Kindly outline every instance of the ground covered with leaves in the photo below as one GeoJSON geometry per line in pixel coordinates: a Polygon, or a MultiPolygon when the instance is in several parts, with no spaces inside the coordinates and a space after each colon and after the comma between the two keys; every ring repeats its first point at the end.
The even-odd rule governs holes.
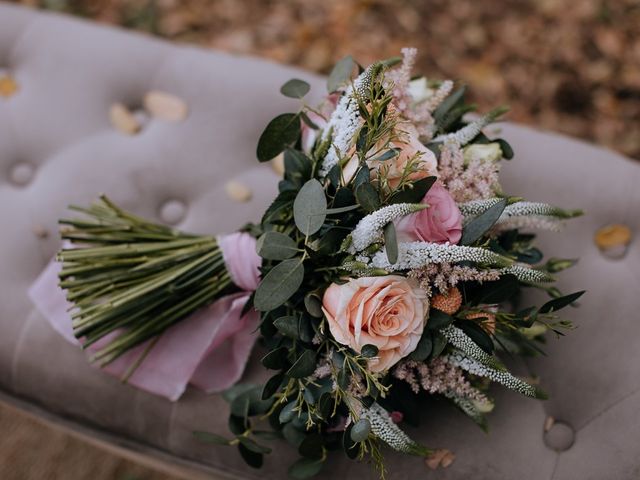
{"type": "Polygon", "coordinates": [[[416,46],[420,52],[416,70],[436,78],[450,78],[468,82],[473,99],[483,110],[494,104],[507,104],[512,108],[509,119],[581,137],[640,159],[640,3],[636,0],[405,0],[147,0],[17,0],[24,4],[71,13],[95,20],[145,31],[171,39],[244,54],[253,54],[324,73],[343,55],[352,54],[362,63],[396,55],[402,46],[416,46]]]}

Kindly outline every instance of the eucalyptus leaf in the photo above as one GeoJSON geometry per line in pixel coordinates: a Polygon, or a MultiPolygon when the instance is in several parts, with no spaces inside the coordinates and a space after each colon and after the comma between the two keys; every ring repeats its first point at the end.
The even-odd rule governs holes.
{"type": "Polygon", "coordinates": [[[263,463],[263,454],[254,452],[246,447],[243,443],[238,443],[238,449],[244,461],[250,466],[257,469],[262,467],[263,463]]]}
{"type": "Polygon", "coordinates": [[[291,98],[301,98],[305,96],[310,90],[310,86],[307,82],[300,79],[295,78],[288,81],[281,87],[280,92],[284,95],[291,98]]]}
{"type": "Polygon", "coordinates": [[[355,64],[354,60],[351,56],[347,56],[336,63],[328,78],[327,87],[329,93],[335,92],[340,87],[346,84],[350,81],[355,64]]]}
{"type": "Polygon", "coordinates": [[[274,309],[286,302],[298,289],[302,283],[304,276],[304,269],[302,260],[298,258],[285,260],[277,265],[267,273],[260,283],[255,293],[254,302],[255,308],[260,311],[269,311],[274,309]]]}
{"type": "MultiPolygon", "coordinates": [[[[494,349],[494,344],[487,332],[476,322],[468,320],[459,320],[457,324],[465,334],[466,334],[483,350],[488,354],[491,355],[494,349]]],[[[475,320],[480,320],[480,318],[475,320]]]]}
{"type": "Polygon", "coordinates": [[[446,347],[448,342],[445,336],[440,333],[435,333],[433,336],[433,345],[432,350],[430,356],[431,359],[438,357],[443,352],[446,347]]]}
{"type": "Polygon", "coordinates": [[[296,405],[297,405],[296,401],[291,401],[280,411],[279,418],[280,423],[283,424],[290,422],[298,414],[295,410],[296,405]]]}
{"type": "Polygon", "coordinates": [[[445,327],[449,325],[454,321],[453,317],[437,309],[433,308],[430,310],[429,317],[427,323],[427,328],[430,330],[438,330],[445,327]]]}
{"type": "Polygon", "coordinates": [[[383,230],[384,236],[385,248],[388,260],[391,264],[395,264],[398,260],[398,245],[396,231],[395,227],[393,222],[390,222],[385,225],[383,230]]]}
{"type": "Polygon", "coordinates": [[[317,293],[312,292],[304,296],[304,304],[307,311],[310,315],[317,318],[321,318],[323,316],[322,305],[322,301],[317,293]]]}
{"type": "Polygon", "coordinates": [[[365,357],[366,358],[371,358],[377,356],[379,352],[379,348],[374,345],[370,344],[367,344],[362,347],[361,351],[361,355],[365,357]]]}
{"type": "Polygon", "coordinates": [[[358,455],[359,449],[356,443],[351,438],[350,434],[354,424],[350,424],[346,429],[343,434],[342,441],[342,445],[344,450],[347,457],[351,459],[355,459],[358,455]]]}
{"type": "Polygon", "coordinates": [[[274,326],[283,334],[293,339],[299,339],[299,321],[298,317],[292,316],[285,316],[277,318],[274,322],[274,326]]]}
{"type": "Polygon", "coordinates": [[[300,445],[298,449],[298,453],[303,456],[309,458],[318,459],[322,457],[323,451],[323,440],[322,436],[318,433],[309,433],[300,445]]]}
{"type": "Polygon", "coordinates": [[[303,378],[310,375],[315,371],[316,367],[316,353],[312,350],[305,349],[303,353],[300,355],[292,366],[287,372],[287,376],[294,378],[303,378]]]}
{"type": "Polygon", "coordinates": [[[260,236],[256,243],[256,248],[258,255],[265,259],[272,260],[284,260],[292,257],[299,253],[299,250],[294,240],[287,235],[274,231],[269,231],[260,236]]]}
{"type": "Polygon", "coordinates": [[[377,157],[372,159],[372,161],[376,161],[380,162],[388,160],[394,158],[399,155],[399,150],[397,149],[393,149],[393,148],[386,151],[377,157]]]}
{"type": "Polygon", "coordinates": [[[422,336],[415,349],[409,356],[410,359],[416,361],[421,362],[427,359],[431,353],[433,347],[433,343],[431,334],[427,331],[425,331],[422,336]]]}
{"type": "Polygon", "coordinates": [[[284,368],[286,366],[287,362],[286,362],[288,350],[286,347],[282,346],[273,350],[268,353],[261,359],[261,363],[268,369],[277,370],[284,368]]]}
{"type": "Polygon", "coordinates": [[[257,157],[260,162],[265,162],[271,160],[287,148],[295,143],[300,135],[301,127],[299,114],[291,113],[285,113],[278,116],[271,120],[261,135],[258,142],[257,149],[257,157]]]}
{"type": "Polygon", "coordinates": [[[441,102],[434,112],[433,116],[437,124],[440,126],[446,115],[456,104],[463,101],[463,98],[466,91],[466,87],[462,86],[455,91],[441,102]]]}
{"type": "Polygon", "coordinates": [[[507,199],[503,199],[486,210],[475,218],[464,227],[460,243],[462,245],[471,245],[485,234],[496,222],[500,217],[506,207],[507,199]]]}
{"type": "Polygon", "coordinates": [[[259,444],[249,437],[243,436],[238,437],[239,442],[243,444],[247,449],[253,452],[258,453],[266,454],[271,453],[271,448],[263,446],[259,444]]]}
{"type": "Polygon", "coordinates": [[[283,435],[286,441],[297,448],[301,444],[305,437],[305,434],[294,426],[291,422],[284,425],[282,431],[283,435]]]}
{"type": "Polygon", "coordinates": [[[311,179],[305,183],[297,195],[293,205],[294,215],[294,220],[297,227],[304,235],[311,235],[317,232],[322,226],[326,217],[327,203],[325,193],[323,188],[319,181],[315,179],[311,179]]]}
{"type": "Polygon", "coordinates": [[[507,160],[511,160],[514,156],[514,152],[511,146],[506,140],[500,138],[496,140],[499,143],[503,158],[507,160]]]}
{"type": "Polygon", "coordinates": [[[288,471],[288,475],[295,480],[305,480],[319,474],[324,464],[322,459],[302,458],[291,465],[288,471]]]}
{"type": "Polygon", "coordinates": [[[376,211],[380,206],[380,200],[378,192],[374,186],[370,183],[363,183],[357,187],[355,193],[356,199],[362,208],[369,213],[376,211]]]}
{"type": "Polygon", "coordinates": [[[261,398],[264,400],[266,400],[273,396],[278,390],[284,379],[284,373],[278,373],[269,379],[265,384],[262,391],[261,398]]]}
{"type": "Polygon", "coordinates": [[[352,441],[357,443],[365,441],[368,437],[371,430],[371,424],[369,420],[364,418],[362,418],[356,422],[350,432],[350,436],[352,441]]]}

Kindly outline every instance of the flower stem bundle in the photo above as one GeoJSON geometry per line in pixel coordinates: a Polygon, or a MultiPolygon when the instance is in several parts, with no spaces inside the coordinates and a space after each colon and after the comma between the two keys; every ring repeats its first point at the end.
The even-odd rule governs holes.
{"type": "Polygon", "coordinates": [[[62,264],[60,286],[67,291],[67,300],[75,305],[71,313],[74,335],[81,340],[84,348],[97,347],[91,359],[104,367],[131,349],[160,335],[173,325],[233,288],[221,251],[214,237],[189,234],[137,217],[117,207],[103,195],[99,201],[87,208],[75,207],[70,208],[83,214],[84,218],[62,219],[61,237],[72,245],[59,251],[58,259],[62,264]]]}

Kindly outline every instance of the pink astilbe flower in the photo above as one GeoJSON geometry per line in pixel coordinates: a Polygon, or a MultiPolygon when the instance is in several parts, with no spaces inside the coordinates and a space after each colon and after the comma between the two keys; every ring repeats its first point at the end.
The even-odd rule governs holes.
{"type": "Polygon", "coordinates": [[[483,270],[472,267],[456,265],[449,263],[432,263],[423,268],[410,271],[408,276],[418,280],[421,288],[426,291],[428,296],[433,295],[433,286],[441,293],[446,293],[451,288],[456,286],[459,282],[474,281],[482,282],[499,280],[501,274],[500,270],[492,269],[483,270]]]}
{"type": "Polygon", "coordinates": [[[499,189],[499,163],[480,159],[472,159],[465,166],[463,151],[455,141],[447,141],[443,144],[438,170],[440,179],[445,185],[457,203],[462,203],[474,200],[492,198],[499,189]]]}
{"type": "Polygon", "coordinates": [[[394,99],[393,103],[400,115],[414,125],[421,138],[430,139],[433,135],[434,127],[434,121],[432,112],[446,96],[450,93],[452,86],[452,82],[444,82],[441,88],[430,98],[423,102],[416,104],[409,91],[409,84],[411,80],[411,72],[415,63],[415,59],[417,54],[417,49],[413,48],[403,48],[401,51],[403,58],[401,65],[397,68],[387,72],[386,77],[389,82],[393,87],[392,92],[394,99]]]}
{"type": "Polygon", "coordinates": [[[402,360],[393,371],[393,376],[408,383],[414,393],[418,393],[423,390],[430,394],[439,394],[461,398],[465,398],[473,401],[484,402],[488,401],[487,397],[477,389],[471,386],[462,369],[449,363],[445,359],[438,357],[426,363],[417,362],[412,360],[402,360]]]}

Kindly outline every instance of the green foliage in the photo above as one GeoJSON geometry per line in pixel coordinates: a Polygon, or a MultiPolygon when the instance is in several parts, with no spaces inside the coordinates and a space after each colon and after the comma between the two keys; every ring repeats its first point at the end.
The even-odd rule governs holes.
{"type": "Polygon", "coordinates": [[[295,143],[300,135],[300,118],[299,114],[291,113],[284,113],[274,118],[266,127],[259,139],[257,147],[257,157],[260,162],[265,162],[271,160],[286,149],[295,143]]]}
{"type": "Polygon", "coordinates": [[[283,261],[270,270],[260,283],[256,291],[254,299],[254,305],[257,310],[264,311],[269,311],[278,307],[288,300],[298,289],[303,281],[304,273],[304,267],[301,259],[296,258],[283,261]]]}
{"type": "Polygon", "coordinates": [[[503,199],[483,212],[464,227],[462,237],[460,241],[460,245],[471,245],[483,236],[496,222],[500,217],[505,208],[507,203],[506,199],[503,199]]]}
{"type": "Polygon", "coordinates": [[[293,211],[295,223],[300,232],[307,236],[311,235],[317,232],[322,226],[326,217],[327,202],[324,189],[318,180],[312,179],[305,183],[296,196],[293,206],[293,211]]]}
{"type": "Polygon", "coordinates": [[[355,66],[355,62],[351,56],[347,56],[340,60],[333,68],[328,78],[327,89],[330,93],[335,91],[342,86],[346,85],[350,79],[355,66]]]}
{"type": "Polygon", "coordinates": [[[308,93],[310,89],[310,85],[306,82],[302,80],[298,79],[292,79],[288,81],[281,87],[280,92],[285,96],[292,98],[302,98],[308,93]]]}
{"type": "Polygon", "coordinates": [[[295,241],[286,235],[275,231],[270,231],[265,233],[258,238],[256,246],[257,252],[262,258],[269,260],[283,260],[288,259],[300,252],[295,241]]]}

